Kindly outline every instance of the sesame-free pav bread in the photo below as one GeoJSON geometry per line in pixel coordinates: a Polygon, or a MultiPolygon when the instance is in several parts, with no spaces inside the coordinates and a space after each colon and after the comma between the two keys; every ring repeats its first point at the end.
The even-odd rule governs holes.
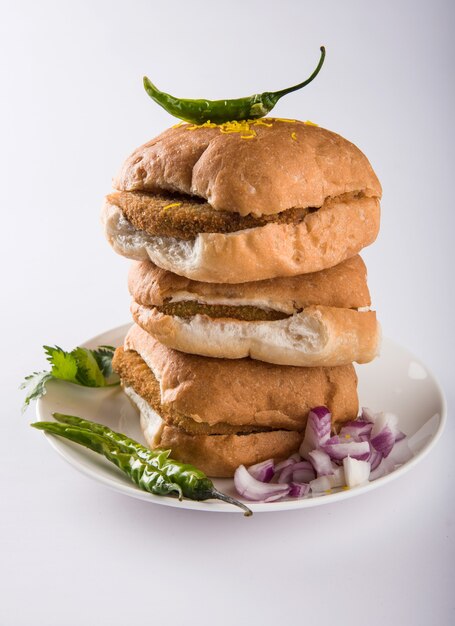
{"type": "Polygon", "coordinates": [[[161,268],[197,281],[234,284],[313,272],[331,267],[356,254],[376,238],[379,227],[381,187],[365,155],[353,144],[333,132],[300,121],[266,118],[253,121],[199,126],[181,124],[169,129],[134,152],[126,161],[114,183],[116,191],[107,197],[103,211],[106,237],[117,252],[134,260],[150,260],[161,268]]]}
{"type": "Polygon", "coordinates": [[[370,296],[366,280],[366,267],[358,255],[326,270],[297,276],[234,284],[196,282],[159,268],[150,261],[133,262],[129,275],[129,289],[132,296],[131,312],[136,323],[166,346],[185,352],[212,357],[235,359],[249,357],[276,364],[300,366],[328,366],[345,365],[354,361],[362,363],[371,361],[378,354],[381,334],[375,311],[370,310],[370,296]]]}
{"type": "Polygon", "coordinates": [[[250,359],[229,360],[209,358],[186,354],[167,348],[137,326],[133,326],[125,338],[124,346],[117,349],[112,364],[120,377],[124,390],[141,411],[141,423],[147,443],[153,448],[170,448],[172,456],[181,461],[194,464],[211,476],[231,477],[239,464],[249,465],[269,458],[282,459],[297,451],[302,440],[308,414],[313,406],[326,405],[331,409],[334,428],[345,421],[355,418],[358,410],[357,379],[353,365],[325,368],[308,368],[274,365],[250,359]]]}

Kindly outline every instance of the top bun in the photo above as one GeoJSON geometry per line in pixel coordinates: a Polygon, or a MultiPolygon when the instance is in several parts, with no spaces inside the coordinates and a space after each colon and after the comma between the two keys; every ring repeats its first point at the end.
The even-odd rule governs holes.
{"type": "Polygon", "coordinates": [[[381,186],[367,158],[356,146],[337,134],[314,125],[293,120],[265,118],[246,122],[234,122],[218,125],[208,123],[202,126],[180,124],[169,129],[139,148],[127,159],[114,183],[119,191],[175,192],[204,198],[215,210],[235,212],[243,216],[250,214],[257,216],[276,214],[295,207],[321,207],[327,198],[353,193],[372,198],[381,198],[381,186]]]}

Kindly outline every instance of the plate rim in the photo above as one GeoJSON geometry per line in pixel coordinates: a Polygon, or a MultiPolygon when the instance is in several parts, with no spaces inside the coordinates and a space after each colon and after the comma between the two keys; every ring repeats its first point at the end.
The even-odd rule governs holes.
{"type": "MultiPolygon", "coordinates": [[[[269,503],[250,501],[240,498],[255,513],[299,510],[312,507],[331,504],[357,496],[383,486],[405,474],[427,456],[440,439],[447,423],[447,400],[443,389],[433,371],[408,349],[389,337],[383,337],[383,343],[386,342],[398,350],[403,351],[415,362],[422,365],[434,385],[439,397],[442,412],[434,414],[439,416],[437,428],[429,441],[407,462],[394,471],[367,484],[329,494],[298,500],[287,500],[269,503]]],[[[159,496],[143,491],[133,484],[124,483],[122,473],[115,479],[103,474],[76,460],[65,451],[69,449],[76,449],[79,454],[86,455],[95,454],[72,443],[45,433],[47,439],[52,448],[70,465],[84,475],[116,492],[144,501],[177,508],[207,512],[242,513],[241,509],[216,500],[196,501],[186,499],[182,501],[170,496],[159,496]]],[[[78,345],[89,347],[107,340],[100,339],[106,335],[125,334],[132,324],[128,323],[114,327],[96,335],[78,345]]],[[[36,404],[36,414],[38,421],[45,421],[49,418],[45,415],[44,397],[40,397],[36,404]]],[[[101,458],[106,467],[111,467],[108,461],[101,458]]],[[[95,393],[103,389],[93,389],[95,393]]],[[[62,381],[58,384],[69,384],[62,381]]]]}

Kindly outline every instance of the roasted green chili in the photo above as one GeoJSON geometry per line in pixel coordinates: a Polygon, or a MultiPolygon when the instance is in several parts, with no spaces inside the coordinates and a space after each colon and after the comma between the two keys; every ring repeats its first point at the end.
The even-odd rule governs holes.
{"type": "Polygon", "coordinates": [[[139,488],[157,495],[177,494],[181,500],[182,495],[194,500],[219,499],[243,508],[245,515],[251,515],[251,511],[241,502],[216,490],[211,480],[201,471],[190,465],[181,463],[169,458],[170,450],[150,450],[133,440],[102,425],[73,416],[55,413],[54,417],[61,423],[49,422],[37,422],[31,426],[61,436],[102,454],[132,479],[139,488]]]}
{"type": "Polygon", "coordinates": [[[209,122],[220,124],[230,121],[254,119],[263,117],[268,114],[282,97],[287,94],[302,88],[311,82],[318,74],[324,62],[325,56],[325,47],[321,46],[321,55],[317,67],[308,79],[294,86],[275,92],[266,92],[248,97],[228,100],[180,99],[159,90],[146,76],[143,80],[145,90],[152,99],[172,115],[187,122],[199,125],[209,122]]]}

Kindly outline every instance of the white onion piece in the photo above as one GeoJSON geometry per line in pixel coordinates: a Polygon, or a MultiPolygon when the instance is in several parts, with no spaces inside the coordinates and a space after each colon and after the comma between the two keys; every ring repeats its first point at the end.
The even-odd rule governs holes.
{"type": "Polygon", "coordinates": [[[335,470],[334,474],[330,475],[324,476],[319,477],[309,483],[311,489],[313,493],[322,493],[330,490],[334,488],[345,486],[345,481],[344,468],[340,467],[335,470]]]}
{"type": "Polygon", "coordinates": [[[406,437],[396,442],[387,458],[391,460],[395,465],[401,465],[405,463],[410,460],[413,456],[407,437],[406,437]]]}
{"type": "Polygon", "coordinates": [[[361,442],[349,441],[351,442],[342,443],[326,444],[323,448],[324,451],[328,453],[331,459],[341,461],[348,456],[358,460],[367,460],[370,455],[370,446],[368,441],[361,442]]]}
{"type": "Polygon", "coordinates": [[[370,409],[366,407],[362,407],[361,412],[361,419],[364,421],[370,422],[370,423],[374,424],[376,420],[376,418],[378,414],[374,412],[370,409]]]}
{"type": "Polygon", "coordinates": [[[234,484],[237,491],[240,495],[249,500],[256,501],[271,502],[285,497],[289,494],[290,488],[288,484],[271,484],[262,482],[254,478],[242,464],[236,470],[234,476],[234,484]]]}
{"type": "Polygon", "coordinates": [[[372,429],[371,434],[370,442],[372,446],[386,457],[391,451],[395,443],[395,439],[399,431],[397,425],[398,420],[395,414],[383,412],[378,414],[372,429]]]}
{"type": "Polygon", "coordinates": [[[326,475],[333,474],[335,469],[333,466],[330,456],[322,450],[314,450],[309,453],[309,459],[315,470],[318,476],[322,476],[326,475]]]}
{"type": "Polygon", "coordinates": [[[370,476],[370,481],[373,481],[386,475],[394,471],[395,465],[393,461],[388,457],[382,459],[380,463],[375,470],[371,471],[370,476]]]}
{"type": "Polygon", "coordinates": [[[322,406],[313,408],[308,415],[304,438],[299,451],[303,458],[308,460],[309,451],[320,448],[330,437],[331,427],[331,414],[327,408],[322,406]]]}
{"type": "Polygon", "coordinates": [[[273,459],[269,459],[267,460],[253,465],[248,467],[248,472],[256,479],[262,482],[269,483],[274,476],[275,472],[275,468],[273,459]]]}
{"type": "Polygon", "coordinates": [[[351,488],[368,482],[370,473],[370,462],[358,460],[350,457],[343,458],[343,466],[345,475],[346,485],[351,488]]]}

